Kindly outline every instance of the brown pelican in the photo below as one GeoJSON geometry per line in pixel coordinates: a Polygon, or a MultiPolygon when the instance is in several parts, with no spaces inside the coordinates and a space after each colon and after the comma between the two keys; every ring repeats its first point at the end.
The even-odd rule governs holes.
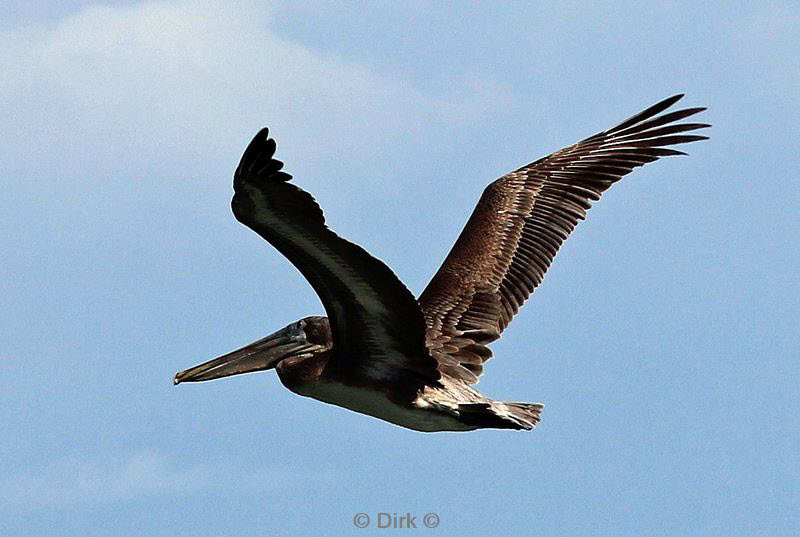
{"type": "Polygon", "coordinates": [[[238,350],[176,374],[173,383],[203,381],[253,371],[276,369],[280,380],[290,391],[420,431],[463,431],[481,428],[532,429],[540,419],[541,404],[500,402],[487,398],[473,388],[492,354],[487,345],[498,339],[524,301],[539,286],[559,247],[605,190],[634,168],[662,157],[686,154],[666,146],[702,140],[707,136],[680,134],[710,125],[678,122],[705,109],[688,108],[659,115],[683,96],[678,94],[656,104],[616,126],[506,174],[488,186],[445,261],[417,301],[386,264],[330,230],[314,197],[288,182],[292,177],[281,170],[283,163],[273,158],[277,144],[263,128],[249,144],[234,174],[233,212],[236,218],[277,248],[303,275],[318,294],[329,317],[309,316],[238,350]]]}

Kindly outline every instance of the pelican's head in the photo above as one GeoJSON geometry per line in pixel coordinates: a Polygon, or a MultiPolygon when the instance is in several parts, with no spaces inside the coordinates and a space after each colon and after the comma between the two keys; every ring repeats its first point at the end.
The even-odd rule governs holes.
{"type": "Polygon", "coordinates": [[[174,378],[174,384],[204,381],[244,373],[273,369],[284,359],[310,357],[322,352],[330,350],[332,343],[329,321],[326,317],[312,316],[297,321],[270,335],[234,351],[202,364],[177,373],[174,378]]]}

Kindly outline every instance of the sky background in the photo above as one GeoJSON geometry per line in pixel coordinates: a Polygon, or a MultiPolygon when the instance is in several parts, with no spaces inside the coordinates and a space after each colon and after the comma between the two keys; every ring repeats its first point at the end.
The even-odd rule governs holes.
{"type": "Polygon", "coordinates": [[[403,513],[439,515],[439,535],[657,535],[800,535],[800,238],[798,222],[800,151],[800,7],[793,2],[626,3],[370,3],[285,2],[272,5],[204,1],[30,3],[11,0],[0,7],[0,418],[0,535],[348,535],[378,532],[354,528],[354,514],[403,513]],[[272,372],[172,387],[173,373],[236,348],[306,315],[324,313],[315,293],[289,263],[230,214],[231,175],[253,133],[268,124],[294,182],[317,197],[332,228],[386,262],[417,295],[445,257],[485,185],[506,172],[615,124],[660,99],[681,92],[683,106],[708,106],[711,141],[685,146],[691,157],[665,159],[638,170],[611,189],[561,250],[543,284],[497,343],[479,388],[492,398],[545,403],[544,419],[534,432],[418,433],[291,394],[272,372]]]}

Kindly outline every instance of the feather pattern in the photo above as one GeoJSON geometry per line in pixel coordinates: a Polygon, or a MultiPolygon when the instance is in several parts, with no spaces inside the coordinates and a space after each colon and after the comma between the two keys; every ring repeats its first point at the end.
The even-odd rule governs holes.
{"type": "Polygon", "coordinates": [[[702,123],[674,123],[706,109],[689,108],[658,115],[679,100],[683,95],[677,95],[659,102],[608,130],[599,133],[507,174],[489,185],[443,264],[418,299],[426,321],[428,346],[444,374],[475,384],[482,371],[482,364],[492,355],[486,345],[497,339],[526,300],[541,282],[560,246],[591,207],[610,186],[637,167],[665,156],[686,154],[666,146],[704,140],[706,136],[685,133],[710,126],[702,123]]]}
{"type": "Polygon", "coordinates": [[[416,393],[423,385],[436,386],[441,375],[425,344],[425,326],[422,313],[414,297],[387,266],[358,246],[338,236],[326,226],[322,210],[310,194],[286,181],[292,177],[281,170],[282,163],[274,159],[275,142],[268,137],[268,129],[263,129],[255,137],[246,150],[234,175],[233,212],[237,219],[267,240],[297,267],[318,294],[329,316],[333,340],[333,356],[328,365],[330,374],[358,382],[390,386],[399,391],[405,386],[410,393],[416,393]]]}

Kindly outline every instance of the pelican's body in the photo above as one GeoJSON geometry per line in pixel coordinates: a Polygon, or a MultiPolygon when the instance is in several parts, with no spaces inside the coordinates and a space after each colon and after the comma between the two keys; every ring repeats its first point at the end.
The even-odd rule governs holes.
{"type": "Polygon", "coordinates": [[[463,400],[486,400],[477,391],[460,386],[433,388],[426,386],[416,396],[413,400],[392,400],[387,394],[367,386],[354,386],[342,381],[321,379],[298,388],[286,383],[281,376],[284,384],[295,393],[381,419],[404,427],[423,432],[446,431],[464,431],[477,429],[479,425],[466,423],[458,417],[457,404],[453,400],[453,394],[458,390],[463,400]]]}
{"type": "Polygon", "coordinates": [[[489,399],[473,388],[491,352],[486,346],[499,337],[521,305],[540,283],[560,245],[603,192],[632,169],[663,156],[683,154],[664,146],[700,140],[705,136],[678,134],[709,125],[677,122],[704,109],[692,108],[659,115],[682,96],[678,95],[661,102],[614,127],[503,176],[488,187],[444,263],[417,301],[385,264],[326,228],[320,208],[309,194],[289,183],[281,162],[274,159],[275,145],[264,128],[249,145],[234,175],[233,211],[237,219],[258,233],[286,256],[303,274],[318,293],[329,317],[306,317],[273,334],[233,352],[177,374],[174,383],[208,380],[251,371],[275,369],[282,383],[293,392],[419,431],[464,431],[482,428],[532,429],[540,420],[541,403],[503,403],[489,399]]]}

